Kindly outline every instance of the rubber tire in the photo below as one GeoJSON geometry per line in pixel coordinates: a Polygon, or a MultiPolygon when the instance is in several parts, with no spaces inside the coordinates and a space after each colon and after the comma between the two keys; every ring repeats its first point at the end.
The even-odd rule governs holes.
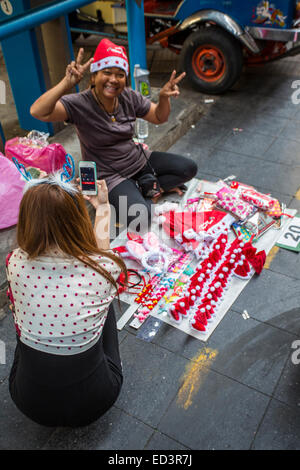
{"type": "Polygon", "coordinates": [[[186,72],[187,76],[198,91],[209,94],[219,94],[223,93],[232,87],[240,77],[243,67],[243,54],[241,44],[232,36],[224,30],[215,26],[209,26],[207,27],[202,27],[197,31],[188,36],[183,45],[181,53],[181,69],[186,72]],[[216,46],[222,53],[224,57],[226,65],[226,69],[223,76],[214,82],[209,82],[198,77],[193,69],[192,62],[193,55],[197,48],[206,44],[216,46]]]}

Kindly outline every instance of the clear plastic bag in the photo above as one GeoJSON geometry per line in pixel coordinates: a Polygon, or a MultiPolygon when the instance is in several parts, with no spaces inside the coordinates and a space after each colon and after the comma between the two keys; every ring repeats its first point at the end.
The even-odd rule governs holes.
{"type": "Polygon", "coordinates": [[[62,145],[58,143],[49,144],[48,141],[49,134],[37,131],[32,131],[25,137],[18,137],[8,140],[5,145],[5,156],[11,160],[12,158],[16,158],[18,162],[26,167],[31,167],[38,168],[48,173],[54,172],[60,170],[65,162],[65,155],[67,153],[62,145]]]}
{"type": "Polygon", "coordinates": [[[8,228],[16,224],[18,219],[19,209],[20,202],[22,198],[25,181],[20,174],[15,165],[2,154],[0,152],[0,208],[1,206],[0,215],[0,229],[8,228]]]}

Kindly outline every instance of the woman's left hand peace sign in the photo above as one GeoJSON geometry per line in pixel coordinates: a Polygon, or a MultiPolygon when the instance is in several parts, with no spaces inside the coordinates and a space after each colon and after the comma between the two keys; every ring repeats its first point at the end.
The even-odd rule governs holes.
{"type": "Polygon", "coordinates": [[[177,78],[176,75],[176,70],[173,70],[173,71],[168,82],[164,85],[160,91],[160,97],[167,97],[167,98],[171,97],[175,97],[179,96],[180,92],[179,90],[178,83],[184,78],[186,74],[185,72],[181,73],[177,78]]]}

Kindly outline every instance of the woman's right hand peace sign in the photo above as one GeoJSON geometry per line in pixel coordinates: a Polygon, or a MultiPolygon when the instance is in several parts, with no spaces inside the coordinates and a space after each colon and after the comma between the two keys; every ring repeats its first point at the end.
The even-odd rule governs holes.
{"type": "Polygon", "coordinates": [[[77,56],[76,61],[72,61],[67,67],[66,69],[66,73],[65,77],[69,83],[70,87],[72,87],[79,83],[83,77],[84,73],[89,69],[91,64],[93,60],[93,58],[89,59],[88,61],[83,64],[82,63],[83,58],[84,54],[84,49],[80,48],[77,56]]]}
{"type": "Polygon", "coordinates": [[[177,78],[176,75],[176,70],[173,70],[173,71],[168,82],[161,88],[160,92],[160,96],[169,98],[172,97],[176,97],[180,94],[178,85],[180,81],[184,78],[186,74],[185,72],[181,73],[177,78]]]}

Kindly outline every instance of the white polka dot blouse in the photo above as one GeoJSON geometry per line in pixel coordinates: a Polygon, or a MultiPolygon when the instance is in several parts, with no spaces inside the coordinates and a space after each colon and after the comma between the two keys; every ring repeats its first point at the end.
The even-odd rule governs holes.
{"type": "MultiPolygon", "coordinates": [[[[116,294],[115,288],[104,277],[82,262],[62,254],[57,253],[53,256],[45,256],[30,260],[25,252],[18,248],[13,252],[8,265],[8,279],[10,283],[15,305],[14,322],[21,341],[32,348],[53,354],[62,355],[71,355],[85,351],[92,347],[100,337],[107,315],[109,306],[116,294]]],[[[117,280],[120,273],[120,269],[117,264],[108,258],[96,255],[92,257],[117,280]]]]}

